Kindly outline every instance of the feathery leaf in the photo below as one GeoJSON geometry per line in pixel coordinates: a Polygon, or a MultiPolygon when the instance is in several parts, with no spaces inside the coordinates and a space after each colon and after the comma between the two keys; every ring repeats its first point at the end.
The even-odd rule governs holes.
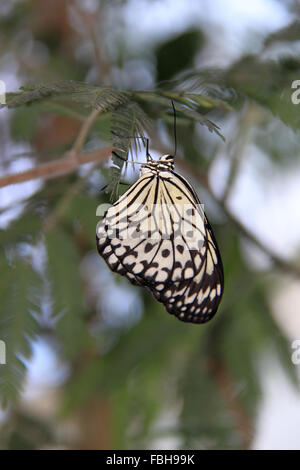
{"type": "Polygon", "coordinates": [[[33,312],[33,303],[36,297],[32,287],[37,288],[40,279],[36,272],[26,263],[19,260],[13,266],[9,266],[4,256],[0,256],[1,274],[2,272],[0,287],[1,302],[0,321],[0,339],[5,342],[6,348],[6,364],[0,366],[0,399],[4,404],[8,401],[16,400],[21,392],[26,369],[23,359],[31,356],[31,346],[30,342],[34,337],[37,331],[37,323],[36,316],[33,312]]]}

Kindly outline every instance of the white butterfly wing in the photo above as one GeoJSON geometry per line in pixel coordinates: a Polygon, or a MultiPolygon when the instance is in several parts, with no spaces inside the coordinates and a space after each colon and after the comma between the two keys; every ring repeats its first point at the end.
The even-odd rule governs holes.
{"type": "Polygon", "coordinates": [[[110,208],[97,228],[97,245],[99,253],[112,270],[127,277],[133,284],[148,287],[156,299],[164,304],[168,312],[175,315],[183,321],[202,323],[209,320],[216,313],[223,291],[223,270],[220,255],[212,231],[197,197],[193,189],[185,179],[173,171],[161,171],[157,175],[147,172],[110,208]]]}

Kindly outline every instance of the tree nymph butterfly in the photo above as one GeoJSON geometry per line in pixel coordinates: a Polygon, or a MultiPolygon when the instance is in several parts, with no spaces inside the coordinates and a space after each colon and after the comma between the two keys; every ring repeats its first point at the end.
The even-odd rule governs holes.
{"type": "Polygon", "coordinates": [[[221,256],[213,232],[194,189],[184,177],[174,171],[174,156],[165,155],[154,161],[147,152],[147,162],[141,165],[140,178],[109,208],[97,226],[96,237],[98,251],[111,270],[124,276],[134,285],[147,287],[158,301],[162,303],[168,312],[184,322],[203,323],[209,321],[216,313],[223,293],[224,277],[221,256]]]}

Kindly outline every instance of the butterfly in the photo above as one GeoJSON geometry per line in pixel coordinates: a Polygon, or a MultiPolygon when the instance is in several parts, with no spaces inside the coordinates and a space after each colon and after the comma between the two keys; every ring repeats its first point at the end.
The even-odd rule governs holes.
{"type": "Polygon", "coordinates": [[[97,250],[111,270],[126,277],[132,284],[148,288],[157,300],[163,304],[168,312],[184,322],[204,323],[210,320],[216,313],[223,293],[224,277],[221,257],[214,234],[194,189],[186,179],[174,170],[174,156],[165,154],[157,160],[150,158],[141,166],[140,177],[105,213],[102,220],[98,223],[96,232],[97,250]]]}

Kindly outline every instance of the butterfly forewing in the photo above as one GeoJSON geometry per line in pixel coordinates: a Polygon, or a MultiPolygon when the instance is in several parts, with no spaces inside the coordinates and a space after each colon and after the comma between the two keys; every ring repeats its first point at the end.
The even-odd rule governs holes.
{"type": "Polygon", "coordinates": [[[166,156],[145,165],[145,172],[140,178],[114,205],[110,207],[97,227],[97,247],[100,254],[112,270],[127,277],[133,284],[148,287],[158,301],[162,302],[169,313],[176,315],[180,320],[198,323],[206,322],[216,313],[223,291],[223,270],[220,254],[213,233],[194,190],[184,178],[173,171],[173,165],[162,163],[166,156]]]}

